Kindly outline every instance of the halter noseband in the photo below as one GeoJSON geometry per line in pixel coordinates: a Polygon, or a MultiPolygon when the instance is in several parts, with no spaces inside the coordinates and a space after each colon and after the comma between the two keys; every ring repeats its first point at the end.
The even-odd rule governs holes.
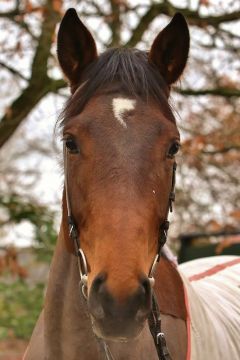
{"type": "MultiPolygon", "coordinates": [[[[73,242],[77,259],[80,278],[79,286],[85,299],[87,299],[87,292],[88,270],[86,257],[82,248],[81,247],[80,239],[77,228],[72,213],[69,193],[68,178],[68,152],[65,141],[63,146],[64,160],[64,174],[65,192],[67,208],[69,235],[73,242]]],[[[156,297],[153,291],[152,298],[152,310],[149,316],[148,320],[150,331],[153,337],[157,352],[160,360],[171,360],[171,358],[167,347],[164,333],[161,330],[161,320],[160,313],[156,297]]],[[[159,229],[157,252],[150,270],[148,276],[151,286],[154,287],[154,274],[160,259],[162,246],[163,247],[166,242],[170,223],[169,224],[168,218],[169,212],[173,212],[173,203],[175,200],[175,184],[177,163],[174,161],[173,167],[171,187],[168,206],[165,220],[164,220],[159,229]]],[[[104,349],[107,359],[110,359],[109,354],[111,354],[106,343],[103,340],[104,349]]]]}

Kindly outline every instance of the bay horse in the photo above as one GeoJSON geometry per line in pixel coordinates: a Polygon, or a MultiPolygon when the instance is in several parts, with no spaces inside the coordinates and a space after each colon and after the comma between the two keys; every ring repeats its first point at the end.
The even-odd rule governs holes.
{"type": "Polygon", "coordinates": [[[181,267],[176,267],[163,244],[167,240],[168,214],[174,200],[175,169],[175,156],[180,146],[180,139],[174,116],[168,102],[172,84],[178,80],[186,65],[189,49],[189,33],[187,23],[181,14],[176,14],[171,21],[155,38],[149,52],[123,48],[109,49],[99,57],[92,35],[79,19],[74,9],[68,9],[61,23],[58,34],[58,57],[61,67],[69,82],[72,94],[63,112],[61,121],[65,182],[62,205],[62,221],[56,248],[51,266],[44,307],[35,328],[23,360],[102,360],[106,359],[143,360],[172,359],[177,360],[228,359],[235,360],[240,358],[239,319],[239,292],[239,259],[234,257],[192,262],[181,267]],[[216,318],[220,311],[222,315],[220,320],[216,318]]]}

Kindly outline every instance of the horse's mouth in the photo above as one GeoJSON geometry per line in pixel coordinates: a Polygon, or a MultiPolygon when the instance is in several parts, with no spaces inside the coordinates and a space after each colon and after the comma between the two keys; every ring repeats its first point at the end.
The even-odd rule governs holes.
{"type": "Polygon", "coordinates": [[[123,331],[116,331],[116,326],[113,328],[101,326],[91,315],[92,327],[93,331],[95,335],[99,338],[103,340],[118,342],[127,342],[135,339],[139,337],[144,327],[144,323],[143,323],[131,328],[130,331],[128,328],[123,334],[123,331]]]}

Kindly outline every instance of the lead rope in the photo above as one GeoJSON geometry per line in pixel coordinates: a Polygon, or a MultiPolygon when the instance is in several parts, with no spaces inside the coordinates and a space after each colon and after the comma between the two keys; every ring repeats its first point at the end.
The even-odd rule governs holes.
{"type": "MultiPolygon", "coordinates": [[[[87,299],[87,291],[88,271],[86,257],[80,245],[80,241],[78,231],[72,215],[70,200],[68,189],[68,154],[65,142],[63,146],[64,160],[64,177],[66,200],[69,231],[69,237],[73,240],[75,251],[77,258],[78,267],[80,278],[79,287],[86,301],[87,299]]],[[[161,321],[160,312],[155,294],[153,291],[152,298],[152,310],[149,316],[148,321],[151,334],[152,334],[157,351],[159,360],[172,360],[167,347],[164,333],[161,330],[161,321]]],[[[161,250],[166,241],[169,227],[168,215],[169,211],[172,212],[172,204],[175,199],[175,195],[174,191],[175,185],[175,177],[177,164],[174,161],[173,169],[171,189],[169,197],[169,207],[168,207],[166,219],[161,226],[158,243],[157,255],[156,255],[149,273],[149,280],[152,287],[154,286],[154,274],[160,260],[161,250]]],[[[102,342],[105,354],[107,360],[114,360],[114,358],[107,343],[103,340],[99,339],[102,342]]]]}

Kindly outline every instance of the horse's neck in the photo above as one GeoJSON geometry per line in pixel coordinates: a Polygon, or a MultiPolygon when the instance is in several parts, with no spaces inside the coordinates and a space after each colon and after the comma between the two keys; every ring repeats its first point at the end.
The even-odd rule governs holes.
{"type": "MultiPolygon", "coordinates": [[[[73,360],[78,359],[99,360],[106,359],[101,345],[93,333],[86,303],[79,289],[79,275],[77,267],[76,258],[66,251],[62,231],[60,231],[58,242],[51,267],[44,310],[44,328],[46,359],[73,360]]],[[[120,344],[109,342],[108,344],[114,357],[118,360],[122,359],[126,360],[145,359],[150,358],[148,354],[152,354],[151,360],[157,359],[155,350],[151,336],[147,327],[139,338],[128,343],[120,344]]]]}

